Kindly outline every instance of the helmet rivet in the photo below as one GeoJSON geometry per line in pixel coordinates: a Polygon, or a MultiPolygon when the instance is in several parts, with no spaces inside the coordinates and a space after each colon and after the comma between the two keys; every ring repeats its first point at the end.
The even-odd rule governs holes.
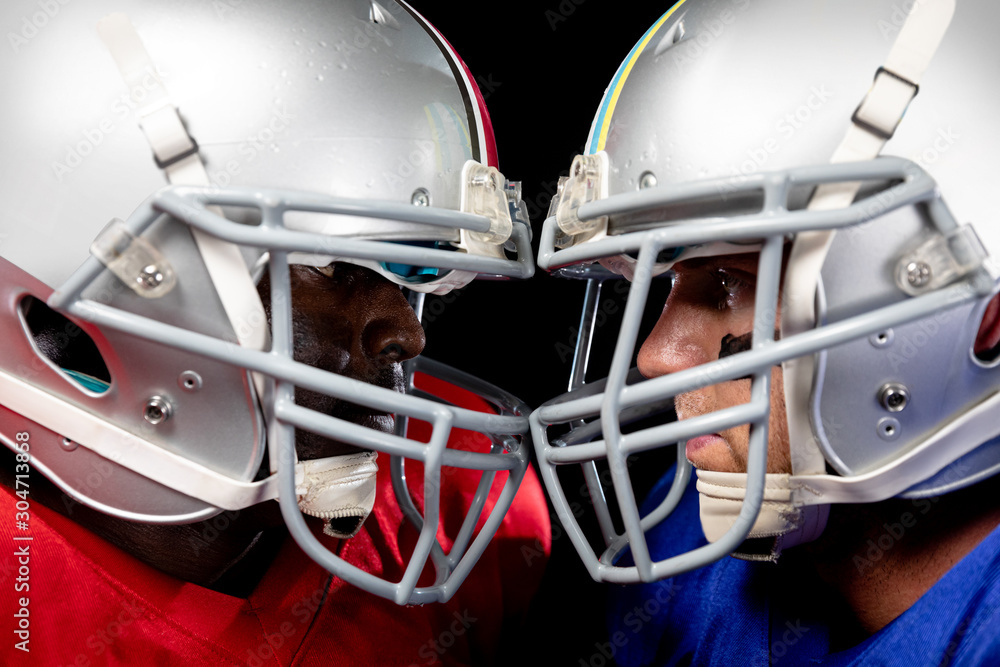
{"type": "Polygon", "coordinates": [[[886,417],[878,421],[876,431],[879,438],[886,441],[894,441],[900,437],[901,430],[899,421],[891,417],[886,417]]]}
{"type": "Polygon", "coordinates": [[[72,451],[78,448],[79,444],[67,437],[63,437],[60,443],[61,448],[65,451],[72,451]]]}
{"type": "Polygon", "coordinates": [[[657,186],[657,180],[655,176],[652,172],[646,171],[640,176],[639,183],[639,189],[646,189],[657,186]]]}
{"type": "Polygon", "coordinates": [[[173,409],[169,401],[160,396],[154,396],[147,401],[143,412],[144,419],[149,423],[155,426],[161,424],[171,417],[173,409]]]}
{"type": "Polygon", "coordinates": [[[896,383],[887,383],[880,388],[878,397],[879,401],[883,408],[890,412],[900,412],[906,407],[909,401],[909,394],[908,390],[904,385],[896,383]]]}
{"type": "Polygon", "coordinates": [[[416,206],[430,206],[430,192],[424,188],[418,188],[413,193],[411,197],[411,203],[416,206]]]}
{"type": "Polygon", "coordinates": [[[203,385],[203,381],[200,375],[194,371],[189,370],[181,373],[178,379],[178,384],[182,390],[190,392],[195,392],[201,389],[203,385]]]}
{"type": "Polygon", "coordinates": [[[894,337],[894,333],[892,329],[888,329],[872,335],[869,340],[872,345],[879,348],[888,346],[892,344],[894,337]]]}
{"type": "Polygon", "coordinates": [[[906,269],[906,277],[909,284],[913,287],[921,287],[927,284],[931,278],[931,268],[927,263],[920,261],[912,261],[907,264],[906,269]]]}

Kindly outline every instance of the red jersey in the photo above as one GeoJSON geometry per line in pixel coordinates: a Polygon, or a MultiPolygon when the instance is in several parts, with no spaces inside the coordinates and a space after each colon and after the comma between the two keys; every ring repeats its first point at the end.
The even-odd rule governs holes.
{"type": "MultiPolygon", "coordinates": [[[[551,545],[549,515],[538,477],[529,469],[512,506],[487,550],[449,602],[404,607],[345,583],[315,563],[290,538],[248,599],[234,597],[173,578],[139,561],[69,519],[31,502],[29,532],[15,526],[17,496],[9,489],[0,490],[0,533],[6,554],[0,561],[0,598],[7,628],[0,650],[2,664],[61,665],[375,665],[487,664],[497,651],[504,622],[521,618],[539,584],[551,545]]],[[[387,464],[378,473],[379,499],[359,534],[341,541],[319,535],[345,561],[397,582],[406,566],[405,554],[417,535],[396,505],[387,464]]],[[[478,471],[450,470],[442,494],[442,524],[458,529],[478,481],[478,471]]],[[[461,448],[480,447],[479,435],[456,430],[450,444],[461,448]]],[[[406,478],[416,501],[422,503],[422,482],[417,468],[406,478]]]]}

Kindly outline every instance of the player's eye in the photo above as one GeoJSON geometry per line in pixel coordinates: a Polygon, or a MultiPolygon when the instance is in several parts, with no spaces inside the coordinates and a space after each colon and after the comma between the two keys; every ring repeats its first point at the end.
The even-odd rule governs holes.
{"type": "Polygon", "coordinates": [[[317,267],[311,266],[309,267],[312,271],[320,274],[325,276],[329,278],[333,278],[335,270],[334,263],[324,267],[317,267]]]}
{"type": "Polygon", "coordinates": [[[750,281],[740,277],[736,273],[726,269],[719,269],[720,283],[727,294],[734,295],[738,293],[742,290],[748,289],[754,287],[750,281]]]}
{"type": "Polygon", "coordinates": [[[721,267],[716,273],[720,290],[720,308],[736,308],[745,304],[746,299],[753,299],[755,287],[753,278],[741,271],[721,267]]]}

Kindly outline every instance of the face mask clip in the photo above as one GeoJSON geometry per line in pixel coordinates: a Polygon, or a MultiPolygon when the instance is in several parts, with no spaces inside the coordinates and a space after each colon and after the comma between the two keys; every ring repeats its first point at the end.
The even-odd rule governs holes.
{"type": "Polygon", "coordinates": [[[151,299],[163,297],[171,291],[176,284],[176,275],[172,267],[162,254],[147,241],[133,234],[121,219],[114,218],[97,237],[90,248],[91,254],[126,285],[141,297],[151,299]]]}
{"type": "Polygon", "coordinates": [[[553,203],[558,228],[565,237],[562,242],[566,245],[572,245],[594,237],[607,229],[608,216],[602,216],[591,219],[580,219],[579,212],[581,206],[607,197],[608,156],[604,151],[589,155],[577,155],[573,160],[568,178],[560,183],[558,193],[558,203],[553,203]]]}
{"type": "Polygon", "coordinates": [[[915,296],[938,289],[965,277],[982,266],[988,254],[977,234],[970,225],[964,225],[947,234],[935,235],[901,258],[897,263],[895,277],[897,286],[908,295],[915,296]]]}

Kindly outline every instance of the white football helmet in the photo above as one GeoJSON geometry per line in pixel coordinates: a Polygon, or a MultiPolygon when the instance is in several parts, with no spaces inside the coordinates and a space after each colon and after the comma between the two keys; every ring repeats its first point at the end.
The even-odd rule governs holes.
{"type": "Polygon", "coordinates": [[[584,154],[576,158],[545,223],[538,254],[540,268],[590,281],[571,392],[542,406],[531,417],[541,474],[561,520],[595,580],[623,583],[656,580],[698,567],[741,549],[749,535],[769,543],[758,557],[774,558],[780,549],[819,536],[830,505],[940,495],[1000,472],[1000,370],[996,352],[972,349],[987,305],[998,290],[1000,231],[992,195],[1000,133],[994,118],[1000,106],[1000,46],[990,30],[1000,19],[1000,6],[984,0],[869,1],[681,0],[648,30],[625,60],[604,94],[584,154]],[[759,251],[752,349],[646,381],[629,369],[635,362],[640,322],[653,279],[687,258],[759,251]],[[691,476],[683,441],[750,423],[747,473],[697,472],[706,546],[662,561],[650,555],[644,533],[671,514],[691,476]],[[627,305],[606,381],[582,385],[602,280],[630,278],[627,305]],[[640,428],[629,423],[669,409],[679,393],[752,376],[751,402],[688,419],[640,428]],[[674,486],[659,507],[640,517],[627,457],[680,442],[674,486]],[[791,453],[791,474],[766,474],[771,369],[781,365],[791,453]],[[594,549],[571,510],[557,469],[583,464],[604,541],[594,549]],[[621,512],[617,527],[595,465],[608,466],[608,489],[621,512]]]}
{"type": "Polygon", "coordinates": [[[5,128],[0,191],[7,206],[0,223],[0,322],[6,350],[0,357],[0,438],[11,449],[24,449],[15,434],[29,433],[32,465],[76,501],[118,517],[149,523],[189,523],[277,498],[292,535],[317,562],[344,579],[400,604],[448,600],[499,527],[527,468],[527,411],[519,400],[481,381],[420,357],[407,364],[408,373],[424,372],[481,395],[495,411],[485,413],[444,403],[414,387],[405,395],[292,361],[289,262],[324,267],[335,261],[358,263],[417,293],[444,293],[477,277],[528,278],[534,268],[520,188],[500,175],[489,117],[473,77],[442,35],[407,4],[390,0],[294,0],[280,3],[179,0],[99,0],[77,3],[19,0],[2,5],[9,44],[0,57],[0,82],[12,94],[2,113],[5,128]],[[306,526],[301,511],[328,518],[323,506],[364,505],[358,518],[371,509],[375,470],[369,454],[344,462],[295,460],[295,428],[391,457],[398,503],[421,533],[403,579],[388,582],[346,563],[321,545],[306,526]],[[452,465],[483,472],[465,524],[446,550],[437,539],[442,469],[452,465]],[[395,436],[293,404],[296,386],[397,416],[395,436]],[[419,511],[402,482],[404,457],[424,463],[425,506],[419,511]],[[453,427],[481,432],[493,443],[480,452],[455,451],[447,446],[453,427]],[[270,329],[254,281],[269,269],[273,323],[270,329]],[[429,443],[406,437],[407,417],[433,425],[429,443]],[[417,580],[429,558],[438,572],[433,585],[417,588],[417,580]],[[482,513],[494,481],[505,484],[494,510],[482,513]],[[42,320],[58,326],[46,343],[35,338],[42,320]],[[330,477],[335,466],[349,472],[348,480],[330,477]],[[54,363],[64,355],[76,359],[70,367],[54,363]]]}

